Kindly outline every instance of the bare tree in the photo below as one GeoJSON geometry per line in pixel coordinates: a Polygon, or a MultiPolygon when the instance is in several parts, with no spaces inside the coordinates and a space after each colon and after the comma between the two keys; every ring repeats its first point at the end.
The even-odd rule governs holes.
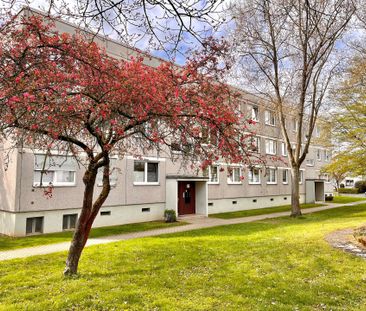
{"type": "Polygon", "coordinates": [[[80,26],[99,33],[112,36],[118,40],[144,49],[149,48],[162,51],[165,56],[177,56],[176,52],[184,54],[192,44],[202,43],[225,23],[226,19],[223,14],[224,8],[224,0],[209,0],[205,1],[195,0],[184,1],[176,0],[79,0],[72,1],[63,0],[4,0],[0,6],[1,14],[10,11],[17,12],[20,7],[25,5],[48,12],[49,17],[57,17],[71,21],[80,26]]]}
{"type": "Polygon", "coordinates": [[[355,11],[355,6],[351,0],[249,0],[244,3],[234,4],[231,9],[236,21],[236,29],[233,35],[234,46],[238,55],[239,68],[238,72],[252,85],[252,90],[259,94],[274,107],[277,113],[284,141],[287,145],[288,157],[291,168],[292,182],[292,205],[291,216],[295,217],[301,215],[299,199],[299,189],[300,167],[307,155],[320,109],[326,102],[331,81],[339,67],[340,61],[339,52],[342,48],[340,41],[355,11]],[[286,116],[291,115],[297,121],[297,134],[293,135],[286,116]]]}

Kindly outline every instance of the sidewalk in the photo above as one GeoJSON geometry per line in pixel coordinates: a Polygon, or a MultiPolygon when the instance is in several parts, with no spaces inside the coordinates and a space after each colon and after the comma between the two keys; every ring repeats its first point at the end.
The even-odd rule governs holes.
{"type": "MultiPolygon", "coordinates": [[[[288,211],[282,212],[261,215],[229,219],[222,219],[196,216],[188,217],[184,217],[184,221],[188,222],[188,225],[138,232],[89,239],[86,246],[98,245],[103,244],[139,238],[155,236],[164,234],[177,233],[199,229],[219,226],[252,222],[265,219],[282,217],[290,215],[288,211]]],[[[64,242],[62,243],[51,244],[27,248],[18,249],[6,251],[0,251],[0,261],[33,256],[49,254],[57,252],[66,251],[69,249],[70,242],[64,242]]],[[[361,202],[352,202],[354,203],[342,204],[327,204],[326,206],[304,209],[301,213],[306,214],[326,210],[343,206],[349,206],[361,204],[361,202]]]]}

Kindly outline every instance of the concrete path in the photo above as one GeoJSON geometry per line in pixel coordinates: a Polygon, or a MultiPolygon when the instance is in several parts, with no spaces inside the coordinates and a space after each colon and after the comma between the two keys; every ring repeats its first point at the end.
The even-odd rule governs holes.
{"type": "MultiPolygon", "coordinates": [[[[252,222],[265,219],[282,217],[290,215],[288,211],[262,215],[228,219],[222,219],[199,216],[191,216],[181,217],[180,219],[189,223],[190,224],[179,226],[132,233],[130,233],[89,239],[86,246],[98,245],[103,244],[139,238],[162,235],[163,234],[177,233],[199,229],[219,226],[252,222]]],[[[43,255],[68,250],[69,248],[70,242],[64,242],[62,243],[50,244],[28,248],[24,248],[6,251],[0,251],[0,261],[33,256],[38,255],[43,255]]],[[[363,202],[352,202],[354,203],[342,204],[327,204],[326,206],[304,209],[301,213],[306,214],[326,210],[343,206],[349,206],[361,204],[363,202]]]]}

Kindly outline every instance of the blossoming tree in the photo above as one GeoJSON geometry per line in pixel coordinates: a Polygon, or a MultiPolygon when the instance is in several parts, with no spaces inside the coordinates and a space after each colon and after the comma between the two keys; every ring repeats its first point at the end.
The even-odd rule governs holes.
{"type": "Polygon", "coordinates": [[[177,141],[190,144],[190,148],[182,148],[179,160],[204,168],[220,158],[232,163],[248,163],[250,155],[248,147],[250,143],[247,124],[237,112],[238,100],[227,85],[219,82],[224,69],[219,59],[225,49],[222,45],[212,42],[206,46],[206,53],[196,54],[185,66],[178,68],[170,63],[163,63],[156,68],[145,65],[143,59],[117,60],[108,56],[96,43],[88,41],[82,33],[74,35],[58,33],[50,23],[44,23],[40,17],[13,18],[0,29],[0,122],[5,138],[16,147],[21,145],[46,150],[56,150],[70,154],[86,168],[83,176],[84,190],[81,210],[66,262],[65,274],[76,274],[79,260],[94,220],[110,192],[111,156],[131,154],[137,157],[153,150],[159,150],[169,153],[177,141]],[[204,144],[202,132],[208,131],[215,136],[216,144],[204,144]],[[95,193],[95,186],[98,169],[103,171],[101,192],[95,193]]]}

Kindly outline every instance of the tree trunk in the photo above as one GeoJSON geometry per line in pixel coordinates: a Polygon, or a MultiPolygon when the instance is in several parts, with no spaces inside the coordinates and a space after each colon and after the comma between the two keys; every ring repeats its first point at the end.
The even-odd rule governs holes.
{"type": "Polygon", "coordinates": [[[93,203],[94,188],[97,174],[97,169],[91,170],[88,169],[85,173],[83,179],[85,186],[84,192],[83,205],[71,243],[64,271],[64,275],[73,275],[77,274],[78,264],[83,250],[85,246],[93,223],[102,205],[105,201],[110,191],[109,174],[109,162],[106,168],[104,166],[103,186],[102,190],[94,204],[93,203]]]}
{"type": "Polygon", "coordinates": [[[300,178],[300,171],[299,167],[293,167],[291,170],[292,181],[292,185],[291,210],[291,217],[297,217],[302,215],[300,205],[300,188],[299,184],[300,178]]]}

